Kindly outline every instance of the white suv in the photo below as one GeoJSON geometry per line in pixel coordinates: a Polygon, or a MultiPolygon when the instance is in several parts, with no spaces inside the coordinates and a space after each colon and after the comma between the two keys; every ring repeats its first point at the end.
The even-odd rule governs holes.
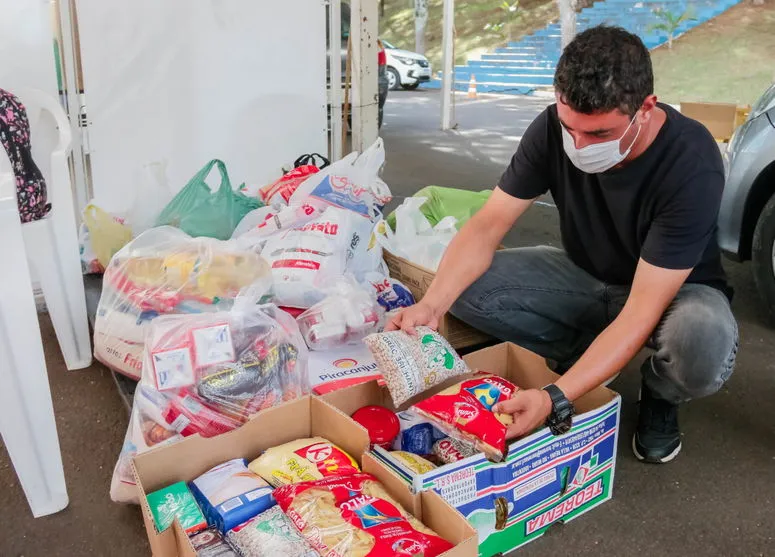
{"type": "Polygon", "coordinates": [[[392,91],[401,88],[409,90],[416,89],[420,83],[431,80],[431,65],[426,57],[417,53],[405,50],[399,49],[385,40],[382,40],[387,57],[387,74],[389,87],[392,91]]]}

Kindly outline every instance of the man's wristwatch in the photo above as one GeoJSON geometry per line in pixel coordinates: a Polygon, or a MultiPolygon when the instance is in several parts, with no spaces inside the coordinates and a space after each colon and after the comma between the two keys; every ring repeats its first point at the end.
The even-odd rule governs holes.
{"type": "Polygon", "coordinates": [[[552,404],[552,410],[546,421],[546,425],[554,435],[561,435],[566,433],[572,428],[572,417],[575,413],[575,409],[572,403],[566,397],[562,391],[554,384],[549,384],[543,388],[550,396],[552,404]]]}

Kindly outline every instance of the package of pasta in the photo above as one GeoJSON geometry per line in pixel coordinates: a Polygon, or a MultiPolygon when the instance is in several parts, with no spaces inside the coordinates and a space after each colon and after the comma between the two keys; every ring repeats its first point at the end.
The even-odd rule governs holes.
{"type": "Polygon", "coordinates": [[[417,335],[410,335],[402,331],[394,331],[375,334],[366,337],[364,341],[370,349],[387,385],[395,406],[399,406],[411,398],[452,377],[470,372],[468,367],[445,339],[428,327],[416,327],[417,335]]]}
{"type": "Polygon", "coordinates": [[[231,310],[209,313],[162,315],[150,322],[146,337],[141,379],[137,389],[130,423],[111,487],[111,497],[118,502],[136,501],[133,478],[129,464],[134,456],[163,441],[170,442],[193,435],[212,437],[237,428],[257,412],[309,394],[308,352],[295,320],[274,305],[257,305],[255,296],[244,294],[235,299],[231,310]]]}
{"type": "Polygon", "coordinates": [[[506,427],[512,423],[512,417],[507,414],[493,413],[492,409],[495,404],[511,398],[518,389],[514,384],[496,375],[481,373],[472,378],[452,386],[414,405],[412,409],[419,414],[429,419],[440,429],[452,437],[472,444],[476,450],[484,453],[489,458],[495,461],[502,460],[506,451],[506,427]]]}
{"type": "Polygon", "coordinates": [[[228,310],[240,292],[246,289],[258,289],[266,295],[271,286],[271,270],[267,262],[253,251],[240,247],[234,241],[221,241],[210,238],[192,238],[180,230],[170,227],[160,227],[147,230],[114,254],[105,270],[102,292],[96,314],[94,328],[95,357],[110,368],[138,380],[141,374],[144,340],[152,321],[162,314],[185,314],[228,310]]]}
{"type": "Polygon", "coordinates": [[[312,481],[334,476],[344,476],[358,473],[360,469],[355,459],[340,448],[322,437],[302,439],[271,448],[250,463],[249,469],[260,476],[272,486],[277,487],[302,482],[312,481]]]}
{"type": "Polygon", "coordinates": [[[353,557],[373,557],[412,556],[435,557],[452,548],[452,544],[441,538],[402,508],[398,502],[392,499],[376,478],[368,474],[357,474],[348,477],[332,478],[286,486],[275,491],[275,498],[299,531],[320,554],[353,557]]]}
{"type": "Polygon", "coordinates": [[[288,518],[278,506],[275,506],[229,531],[226,538],[239,552],[242,557],[318,557],[318,554],[301,535],[288,518]]]}

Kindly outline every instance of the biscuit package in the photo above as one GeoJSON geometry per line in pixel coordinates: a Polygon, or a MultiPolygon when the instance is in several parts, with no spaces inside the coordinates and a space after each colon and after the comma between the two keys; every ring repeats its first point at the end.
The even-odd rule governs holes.
{"type": "Polygon", "coordinates": [[[250,463],[249,469],[260,476],[272,486],[277,487],[301,482],[312,481],[334,476],[345,476],[360,472],[357,462],[347,453],[324,438],[317,437],[294,441],[269,449],[250,463]]]}
{"type": "Polygon", "coordinates": [[[370,335],[364,339],[384,377],[395,406],[399,406],[411,398],[455,376],[470,372],[468,367],[444,338],[428,327],[416,327],[417,336],[412,336],[402,331],[393,331],[370,335]]]}
{"type": "Polygon", "coordinates": [[[495,404],[511,398],[517,391],[518,387],[501,377],[491,374],[481,373],[473,378],[454,385],[414,405],[412,409],[419,414],[429,419],[449,436],[471,444],[494,461],[502,461],[506,448],[506,431],[512,420],[511,415],[494,413],[492,409],[495,404]]]}
{"type": "Polygon", "coordinates": [[[310,544],[322,555],[340,555],[350,557],[408,557],[412,556],[435,557],[452,548],[452,544],[441,538],[402,508],[400,504],[391,498],[375,477],[368,474],[357,474],[347,477],[331,478],[314,482],[307,482],[276,489],[275,496],[279,505],[310,544]]]}

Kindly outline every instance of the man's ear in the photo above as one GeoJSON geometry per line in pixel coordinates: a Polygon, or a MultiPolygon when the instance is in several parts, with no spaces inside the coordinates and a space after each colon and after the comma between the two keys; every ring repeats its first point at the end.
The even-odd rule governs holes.
{"type": "Polygon", "coordinates": [[[656,95],[652,94],[647,97],[643,102],[640,109],[641,115],[641,123],[645,123],[651,118],[653,114],[653,110],[656,106],[658,100],[656,95]]]}

